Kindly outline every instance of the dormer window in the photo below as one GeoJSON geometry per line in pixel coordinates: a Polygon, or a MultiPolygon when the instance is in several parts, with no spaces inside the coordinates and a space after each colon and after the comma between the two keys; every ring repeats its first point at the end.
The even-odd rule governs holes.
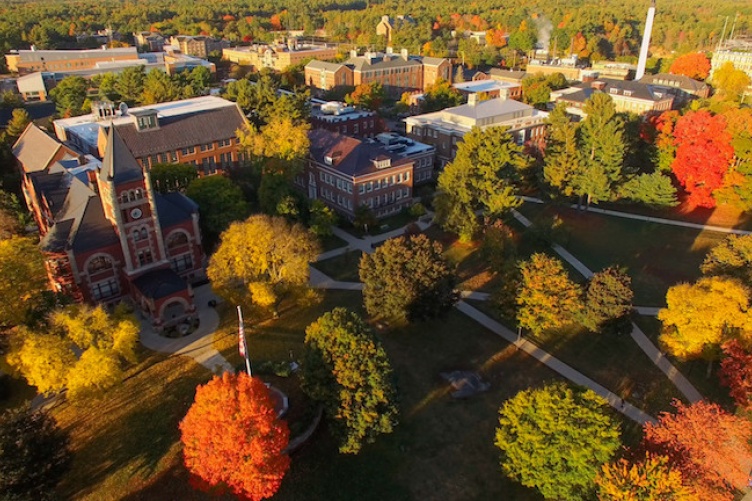
{"type": "Polygon", "coordinates": [[[135,119],[135,123],[138,131],[150,130],[158,128],[158,119],[156,110],[146,110],[142,111],[136,112],[131,112],[135,119]]]}
{"type": "Polygon", "coordinates": [[[387,157],[377,157],[377,158],[373,160],[374,165],[377,169],[381,169],[390,167],[391,165],[391,159],[387,157]]]}

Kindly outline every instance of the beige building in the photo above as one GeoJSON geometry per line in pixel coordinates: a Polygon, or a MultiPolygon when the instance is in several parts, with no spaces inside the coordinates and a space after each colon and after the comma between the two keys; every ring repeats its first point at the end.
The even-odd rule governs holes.
{"type": "Polygon", "coordinates": [[[548,113],[536,109],[526,104],[514,100],[492,99],[482,101],[477,99],[477,94],[469,94],[467,104],[431,113],[409,117],[404,120],[408,137],[435,147],[437,160],[441,168],[454,159],[458,144],[466,134],[476,127],[483,129],[491,127],[507,127],[509,132],[518,144],[524,144],[534,148],[539,146],[543,141],[548,113]]]}
{"type": "Polygon", "coordinates": [[[377,82],[382,85],[386,93],[394,97],[398,97],[405,92],[423,91],[440,79],[451,81],[451,64],[448,59],[427,57],[410,56],[405,48],[399,54],[395,54],[390,47],[386,53],[367,52],[359,57],[355,51],[351,51],[350,58],[343,63],[323,63],[319,61],[312,61],[305,67],[305,81],[315,91],[324,91],[345,85],[356,86],[365,83],[377,82]]]}
{"type": "Polygon", "coordinates": [[[617,112],[631,112],[640,115],[646,115],[658,113],[672,109],[676,97],[663,86],[650,84],[639,81],[626,81],[606,79],[602,79],[587,82],[551,93],[551,100],[557,102],[565,102],[569,113],[573,115],[584,116],[582,109],[586,101],[595,93],[606,93],[612,98],[617,112]]]}
{"type": "Polygon", "coordinates": [[[37,72],[59,72],[87,70],[101,66],[101,63],[113,63],[130,61],[136,64],[140,62],[136,47],[116,48],[106,48],[87,50],[37,50],[32,47],[32,49],[15,51],[5,56],[8,69],[12,72],[22,75],[37,72]]]}
{"type": "Polygon", "coordinates": [[[222,40],[206,36],[193,36],[179,35],[170,38],[170,44],[174,50],[177,50],[187,55],[206,59],[211,52],[216,51],[223,52],[222,40]]]}
{"type": "MultiPolygon", "coordinates": [[[[750,77],[750,81],[752,81],[752,39],[727,40],[720,49],[713,52],[711,63],[711,71],[709,79],[712,82],[713,73],[725,63],[730,62],[733,64],[735,69],[743,71],[750,77]]],[[[752,95],[752,83],[747,90],[747,95],[752,95]]]]}
{"type": "Polygon", "coordinates": [[[296,40],[291,40],[286,44],[278,44],[268,45],[262,44],[245,47],[224,48],[222,58],[241,65],[250,66],[256,71],[262,68],[269,68],[279,71],[283,71],[290,67],[311,59],[322,60],[334,59],[338,52],[336,46],[324,44],[317,45],[313,44],[298,44],[296,40]]]}

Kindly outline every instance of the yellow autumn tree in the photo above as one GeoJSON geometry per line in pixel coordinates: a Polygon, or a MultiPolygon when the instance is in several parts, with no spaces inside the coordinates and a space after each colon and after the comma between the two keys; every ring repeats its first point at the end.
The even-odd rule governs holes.
{"type": "Polygon", "coordinates": [[[688,487],[684,485],[681,472],[669,466],[667,456],[652,456],[648,455],[643,462],[631,463],[624,458],[612,463],[604,464],[595,480],[599,501],[700,501],[697,495],[688,487]]]}
{"type": "Polygon", "coordinates": [[[35,242],[28,238],[12,237],[12,238],[0,240],[0,305],[0,327],[10,327],[18,325],[26,321],[29,313],[42,304],[42,292],[48,289],[48,283],[43,258],[35,242]]]}
{"type": "Polygon", "coordinates": [[[236,304],[249,303],[275,311],[282,300],[308,292],[309,265],[316,257],[320,251],[317,238],[300,224],[292,224],[283,218],[264,215],[254,215],[244,221],[233,223],[221,236],[220,245],[210,260],[207,273],[216,291],[229,301],[236,304]]]}
{"type": "Polygon", "coordinates": [[[664,324],[660,340],[670,353],[681,358],[689,358],[703,355],[706,350],[714,348],[731,339],[738,338],[747,340],[752,339],[752,316],[749,310],[749,291],[738,279],[714,276],[703,278],[694,284],[680,284],[670,288],[666,295],[667,307],[659,311],[658,318],[664,324]]]}
{"type": "Polygon", "coordinates": [[[110,315],[101,306],[95,307],[76,305],[55,312],[50,316],[48,328],[44,332],[19,329],[12,337],[8,360],[11,366],[23,376],[43,394],[51,394],[67,388],[69,397],[74,398],[98,392],[113,386],[122,380],[124,363],[136,363],[137,357],[135,352],[140,327],[135,317],[120,306],[110,315]]]}
{"type": "Polygon", "coordinates": [[[537,335],[548,329],[565,326],[575,321],[576,316],[582,307],[582,289],[570,279],[561,262],[557,259],[542,253],[537,253],[532,255],[530,259],[520,264],[520,285],[518,290],[517,299],[518,310],[517,317],[520,327],[530,330],[533,334],[537,335]]]}
{"type": "Polygon", "coordinates": [[[304,158],[308,151],[310,143],[308,137],[310,125],[306,123],[296,124],[292,118],[279,116],[271,119],[269,123],[259,128],[252,125],[246,129],[237,131],[240,143],[246,151],[258,157],[278,159],[287,162],[294,162],[304,158]]]}

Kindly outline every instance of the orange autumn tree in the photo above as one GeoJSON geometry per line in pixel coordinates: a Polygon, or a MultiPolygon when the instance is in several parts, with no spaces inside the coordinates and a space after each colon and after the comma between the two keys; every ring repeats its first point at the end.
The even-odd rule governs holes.
{"type": "Polygon", "coordinates": [[[700,80],[704,80],[708,77],[711,67],[710,59],[703,53],[697,52],[693,52],[678,57],[671,65],[669,69],[669,73],[686,76],[693,79],[700,80]]]}
{"type": "Polygon", "coordinates": [[[289,440],[289,430],[285,422],[278,419],[268,388],[260,379],[253,378],[244,373],[233,375],[226,373],[197,388],[194,403],[180,424],[181,438],[184,448],[184,463],[192,475],[192,483],[201,490],[228,490],[237,495],[239,499],[257,501],[270,497],[277,492],[291,461],[284,452],[289,440]]]}
{"type": "Polygon", "coordinates": [[[752,436],[752,424],[746,419],[727,413],[716,404],[705,401],[700,401],[688,406],[675,399],[676,414],[663,412],[657,423],[649,422],[644,425],[644,445],[647,450],[667,456],[671,465],[679,469],[686,480],[701,499],[720,501],[733,500],[735,490],[746,486],[752,457],[750,450],[749,441],[752,436]]]}
{"type": "Polygon", "coordinates": [[[671,166],[673,173],[689,195],[688,201],[691,205],[710,208],[715,207],[716,201],[713,197],[713,192],[721,187],[734,155],[730,134],[726,130],[726,118],[721,115],[712,115],[709,111],[701,110],[696,112],[690,111],[678,119],[673,132],[676,148],[676,156],[671,166]]]}
{"type": "Polygon", "coordinates": [[[752,410],[752,355],[738,340],[733,340],[723,345],[723,351],[725,356],[721,363],[721,370],[719,376],[722,384],[728,387],[730,395],[734,400],[737,405],[748,410],[752,410]]]}

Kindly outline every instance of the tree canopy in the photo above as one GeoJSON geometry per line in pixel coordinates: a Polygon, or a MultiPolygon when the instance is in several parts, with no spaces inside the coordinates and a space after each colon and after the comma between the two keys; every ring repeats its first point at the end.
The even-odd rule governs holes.
{"type": "Polygon", "coordinates": [[[321,317],[306,329],[305,350],[302,366],[302,389],[312,398],[323,403],[327,414],[333,421],[335,433],[339,440],[339,450],[343,453],[358,453],[365,444],[374,442],[379,434],[391,433],[397,422],[397,409],[390,362],[380,342],[367,325],[358,315],[343,308],[336,308],[321,317]]]}
{"type": "Polygon", "coordinates": [[[445,229],[458,233],[463,241],[470,241],[478,228],[476,211],[481,211],[483,215],[494,219],[498,218],[521,203],[515,196],[515,184],[519,184],[523,174],[532,164],[532,160],[502,127],[492,127],[482,130],[475,126],[458,145],[455,158],[440,174],[438,180],[438,194],[435,201],[437,218],[445,229]]]}
{"type": "Polygon", "coordinates": [[[0,494],[0,498],[10,501],[52,501],[58,498],[55,492],[55,487],[69,468],[71,459],[68,434],[59,429],[54,418],[42,411],[35,411],[26,405],[12,410],[7,410],[0,415],[0,494]]]}
{"type": "Polygon", "coordinates": [[[602,465],[610,461],[621,444],[618,424],[606,413],[607,402],[592,391],[575,390],[561,382],[540,388],[524,390],[505,402],[499,410],[499,425],[496,430],[495,444],[501,451],[501,467],[506,475],[526,486],[536,488],[547,499],[579,501],[587,498],[594,489],[594,480],[602,465]]]}
{"type": "Polygon", "coordinates": [[[711,63],[709,59],[704,53],[698,52],[691,52],[677,57],[670,66],[669,72],[673,74],[683,75],[696,80],[704,81],[709,75],[711,67],[711,63]]]}
{"type": "Polygon", "coordinates": [[[88,85],[85,79],[79,76],[67,76],[60,81],[49,93],[51,98],[55,101],[56,109],[61,116],[75,116],[83,114],[90,111],[83,106],[86,100],[88,85]]]}
{"type": "Polygon", "coordinates": [[[360,263],[360,279],[364,283],[363,296],[365,308],[369,315],[376,317],[406,319],[410,321],[421,320],[437,316],[448,310],[458,299],[455,288],[456,276],[443,256],[441,245],[437,242],[429,240],[425,235],[410,235],[387,240],[371,254],[363,254],[360,263]]]}
{"type": "Polygon", "coordinates": [[[0,240],[0,274],[3,278],[0,282],[0,324],[4,327],[10,327],[22,324],[26,321],[29,314],[42,303],[42,294],[49,288],[42,255],[36,243],[31,239],[12,236],[8,239],[0,240]]]}
{"type": "Polygon", "coordinates": [[[269,390],[263,381],[241,372],[236,375],[225,373],[198,387],[194,402],[180,424],[181,438],[185,465],[194,477],[194,485],[204,490],[220,487],[227,488],[241,499],[257,501],[271,497],[277,492],[290,464],[290,459],[285,452],[289,439],[289,430],[285,421],[279,419],[269,390]]]}
{"type": "Polygon", "coordinates": [[[67,389],[69,398],[76,398],[99,393],[123,380],[123,363],[135,363],[137,359],[135,351],[140,327],[135,318],[125,310],[125,306],[119,306],[112,314],[108,314],[102,306],[95,307],[75,305],[51,313],[49,329],[20,329],[11,339],[11,351],[8,356],[8,362],[32,385],[36,386],[39,392],[47,395],[67,389]]]}
{"type": "Polygon", "coordinates": [[[201,231],[207,239],[216,241],[219,234],[223,231],[234,221],[242,220],[248,215],[249,209],[240,187],[224,176],[214,175],[196,179],[189,183],[185,194],[199,205],[201,231]]]}
{"type": "Polygon", "coordinates": [[[652,455],[648,454],[644,460],[634,463],[622,458],[615,462],[604,464],[595,480],[599,499],[611,501],[701,501],[691,488],[686,486],[680,470],[670,465],[667,457],[659,455],[652,455]]]}
{"type": "Polygon", "coordinates": [[[254,215],[243,221],[234,223],[221,235],[220,244],[210,259],[207,269],[207,274],[217,292],[236,304],[251,303],[264,309],[269,308],[275,312],[280,302],[289,297],[296,297],[308,291],[309,263],[314,261],[320,250],[317,238],[300,224],[292,224],[283,218],[264,215],[254,215]]]}
{"type": "Polygon", "coordinates": [[[184,192],[187,188],[198,176],[196,167],[190,164],[175,163],[165,164],[167,163],[158,164],[151,165],[149,172],[152,182],[156,190],[162,193],[174,192],[175,191],[184,192]]]}

